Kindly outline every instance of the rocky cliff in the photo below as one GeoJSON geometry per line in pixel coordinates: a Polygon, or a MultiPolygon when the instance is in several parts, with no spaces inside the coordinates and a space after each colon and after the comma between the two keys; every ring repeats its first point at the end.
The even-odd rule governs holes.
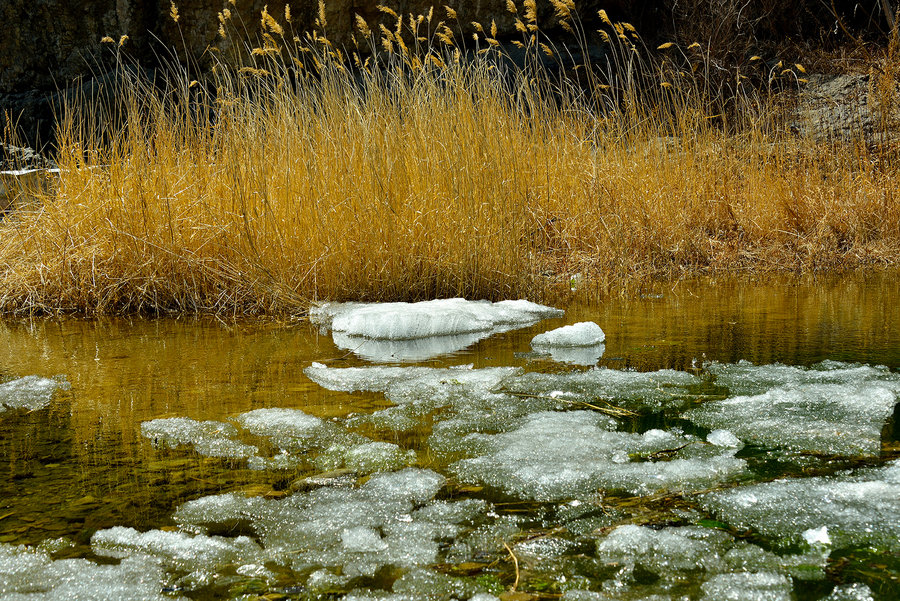
{"type": "MultiPolygon", "coordinates": [[[[285,0],[175,0],[179,19],[173,20],[171,0],[3,0],[0,4],[0,122],[0,127],[15,126],[29,146],[51,138],[54,99],[59,91],[104,75],[114,66],[116,51],[127,53],[148,68],[162,59],[197,60],[201,66],[208,47],[255,39],[260,27],[259,13],[263,8],[282,19],[285,7],[285,0]],[[224,41],[217,38],[218,14],[227,7],[234,15],[234,35],[224,41]],[[103,37],[114,39],[114,43],[100,43],[103,37]]],[[[797,44],[805,39],[822,44],[839,29],[835,15],[810,0],[764,0],[756,3],[733,0],[575,0],[578,12],[586,21],[586,30],[590,32],[598,9],[603,7],[612,17],[634,23],[646,38],[673,37],[689,42],[700,40],[724,55],[742,56],[755,44],[790,39],[797,44]]],[[[338,45],[348,43],[357,13],[374,26],[384,15],[378,9],[379,0],[326,0],[327,36],[338,45]]],[[[450,0],[446,2],[457,11],[459,24],[496,21],[501,36],[514,33],[514,22],[505,0],[450,0]]],[[[855,2],[840,0],[833,4],[844,17],[841,26],[877,30],[885,21],[882,11],[886,0],[855,2]]],[[[318,12],[318,0],[290,1],[292,27],[298,32],[312,27],[318,12]]],[[[432,5],[432,0],[384,0],[400,14],[425,14],[432,5]]],[[[552,7],[549,0],[537,0],[542,23],[552,24],[552,7]]],[[[443,3],[438,4],[437,13],[444,19],[443,3]]]]}

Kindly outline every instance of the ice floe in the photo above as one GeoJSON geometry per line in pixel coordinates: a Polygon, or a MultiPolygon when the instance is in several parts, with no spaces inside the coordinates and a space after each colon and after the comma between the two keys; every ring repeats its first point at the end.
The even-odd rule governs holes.
{"type": "Polygon", "coordinates": [[[516,394],[543,395],[553,394],[561,399],[578,402],[611,401],[618,405],[631,409],[660,409],[680,406],[689,396],[690,388],[701,384],[700,378],[690,373],[666,369],[653,372],[641,372],[596,368],[585,371],[559,374],[527,373],[518,377],[506,379],[503,383],[503,390],[516,394]]]}
{"type": "Polygon", "coordinates": [[[536,352],[549,355],[554,361],[585,366],[595,365],[605,351],[605,335],[602,329],[594,322],[581,322],[565,326],[535,336],[531,342],[531,346],[536,352]]]}
{"type": "Polygon", "coordinates": [[[157,557],[174,570],[187,572],[214,572],[226,565],[264,562],[267,558],[259,545],[245,535],[231,538],[155,530],[141,533],[130,527],[117,526],[112,528],[97,531],[91,538],[92,549],[97,555],[115,558],[122,558],[134,555],[146,555],[157,557]]]}
{"type": "Polygon", "coordinates": [[[853,364],[834,361],[824,361],[811,367],[791,366],[781,364],[757,365],[744,360],[736,363],[728,364],[713,362],[704,366],[705,370],[716,377],[717,384],[726,387],[731,395],[742,396],[762,394],[773,388],[814,384],[843,384],[876,383],[895,391],[900,391],[900,374],[893,373],[887,367],[853,364]]]}
{"type": "Polygon", "coordinates": [[[737,448],[716,446],[683,434],[654,430],[639,434],[613,431],[616,421],[594,412],[581,411],[563,412],[547,411],[526,416],[516,430],[493,435],[470,434],[461,440],[462,447],[475,457],[461,460],[450,467],[462,481],[488,485],[515,496],[545,501],[588,495],[600,489],[624,490],[636,494],[646,494],[662,490],[683,491],[702,489],[737,477],[745,471],[745,462],[734,457],[737,448]]]}
{"type": "Polygon", "coordinates": [[[471,301],[458,298],[427,301],[416,303],[327,303],[313,309],[310,318],[313,323],[332,330],[335,343],[341,348],[351,350],[369,360],[384,362],[397,361],[417,361],[463,349],[477,341],[493,334],[533,324],[545,318],[563,316],[563,311],[523,300],[495,302],[471,301]]]}
{"type": "Polygon", "coordinates": [[[825,577],[827,554],[816,552],[781,556],[744,541],[737,541],[723,531],[695,526],[690,526],[656,529],[634,525],[624,525],[615,529],[597,543],[597,557],[605,562],[616,563],[632,567],[638,566],[661,577],[671,577],[686,573],[704,572],[708,574],[737,573],[774,573],[787,575],[800,580],[821,579],[825,577]]]}
{"type": "Polygon", "coordinates": [[[587,347],[599,345],[605,341],[605,335],[600,326],[593,322],[580,322],[575,324],[564,326],[535,336],[530,343],[533,348],[564,347],[587,347]]]}
{"type": "Polygon", "coordinates": [[[144,437],[149,439],[153,446],[159,448],[176,448],[180,446],[192,446],[199,453],[206,456],[242,459],[250,457],[258,452],[257,447],[245,444],[233,439],[237,434],[237,429],[231,424],[212,420],[199,421],[184,417],[162,418],[141,423],[141,432],[144,437]]]}
{"type": "Polygon", "coordinates": [[[201,455],[237,459],[247,459],[249,468],[257,470],[277,470],[294,469],[304,465],[313,466],[321,470],[347,469],[364,474],[397,469],[414,463],[417,459],[414,451],[402,449],[394,443],[373,441],[363,436],[349,431],[341,425],[312,416],[300,410],[283,408],[254,409],[233,419],[249,434],[266,440],[281,451],[270,457],[259,455],[259,447],[243,443],[235,439],[241,433],[233,424],[216,421],[199,421],[188,418],[163,418],[144,422],[141,426],[142,433],[156,448],[175,448],[188,445],[201,455]]]}
{"type": "Polygon", "coordinates": [[[775,388],[754,396],[738,396],[719,401],[712,401],[685,413],[684,417],[708,428],[728,428],[742,440],[764,446],[778,447],[792,451],[807,451],[829,454],[877,456],[880,452],[882,428],[898,400],[896,392],[878,383],[866,382],[856,382],[843,384],[796,384],[775,388]]]}
{"type": "Polygon", "coordinates": [[[168,579],[159,561],[148,556],[137,556],[124,559],[117,565],[99,565],[85,559],[73,559],[53,560],[48,551],[29,547],[0,544],[0,598],[10,601],[54,601],[62,599],[69,601],[173,601],[186,599],[162,593],[168,579]]]}
{"type": "MultiPolygon", "coordinates": [[[[276,500],[251,499],[232,494],[207,497],[186,503],[174,515],[181,529],[199,533],[193,540],[216,540],[216,536],[199,539],[206,530],[225,524],[252,530],[260,540],[268,557],[275,561],[288,564],[299,572],[324,569],[333,570],[318,574],[319,585],[326,586],[332,579],[327,574],[339,573],[345,576],[371,576],[383,566],[412,567],[431,564],[437,560],[439,549],[438,541],[451,539],[460,532],[464,523],[471,524],[485,515],[488,506],[482,501],[468,500],[453,502],[431,500],[446,481],[444,477],[430,470],[408,468],[399,471],[375,475],[359,488],[322,488],[276,500]]],[[[260,556],[259,552],[249,553],[245,563],[260,556]]]]}
{"type": "Polygon", "coordinates": [[[701,497],[701,505],[720,519],[737,528],[752,528],[778,545],[814,544],[831,545],[836,548],[855,547],[869,547],[896,552],[900,547],[900,460],[895,460],[882,467],[863,469],[856,473],[842,473],[835,476],[787,479],[707,493],[701,497]]]}
{"type": "Polygon", "coordinates": [[[63,377],[51,378],[45,378],[34,375],[30,375],[0,384],[0,412],[10,409],[18,409],[37,410],[46,407],[50,402],[55,391],[60,390],[67,390],[71,387],[63,377]]]}

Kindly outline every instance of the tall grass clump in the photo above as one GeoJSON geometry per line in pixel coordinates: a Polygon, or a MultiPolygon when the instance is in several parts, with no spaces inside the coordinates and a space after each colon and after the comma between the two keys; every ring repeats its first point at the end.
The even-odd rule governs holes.
{"type": "MultiPolygon", "coordinates": [[[[67,310],[90,313],[138,311],[291,312],[319,299],[412,300],[451,296],[476,298],[547,297],[567,287],[569,274],[581,273],[602,284],[712,270],[801,269],[891,262],[900,248],[900,213],[893,198],[898,186],[885,162],[873,160],[864,145],[829,145],[794,135],[769,95],[742,88],[740,73],[727,103],[704,88],[702,47],[661,47],[662,58],[653,59],[630,24],[612,22],[601,10],[599,33],[587,33],[574,15],[571,0],[553,0],[557,19],[585,49],[591,35],[599,36],[606,50],[601,62],[549,42],[538,27],[534,0],[508,4],[522,38],[499,41],[496,24],[458,24],[450,7],[404,17],[383,6],[388,24],[375,27],[358,18],[357,47],[338,48],[329,41],[323,8],[313,32],[293,32],[289,15],[261,14],[262,36],[257,45],[211,55],[213,67],[203,75],[172,62],[166,76],[151,80],[122,60],[111,100],[98,106],[87,100],[68,105],[58,125],[59,185],[0,222],[0,309],[14,312],[67,310]]],[[[235,15],[222,11],[220,36],[233,35],[235,15]]],[[[772,78],[799,79],[796,68],[779,68],[772,78]]]]}

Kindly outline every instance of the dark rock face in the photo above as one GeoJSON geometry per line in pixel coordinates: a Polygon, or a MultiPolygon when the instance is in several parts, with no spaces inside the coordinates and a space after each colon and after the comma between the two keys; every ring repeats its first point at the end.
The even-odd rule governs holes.
{"type": "MultiPolygon", "coordinates": [[[[171,17],[171,0],[1,0],[0,5],[0,128],[15,127],[29,146],[50,140],[54,103],[59,91],[109,72],[115,65],[117,52],[124,53],[148,69],[161,61],[191,62],[202,69],[208,48],[216,45],[226,51],[229,45],[257,39],[260,28],[260,12],[264,7],[284,25],[285,0],[175,0],[179,17],[177,24],[171,17]],[[230,37],[224,41],[217,36],[220,12],[227,7],[235,15],[230,37]],[[120,49],[116,46],[122,35],[129,36],[120,49]],[[100,43],[104,36],[114,39],[114,43],[100,43]]],[[[836,31],[836,17],[816,3],[803,0],[768,0],[748,3],[741,0],[651,0],[639,3],[632,0],[574,0],[586,32],[592,34],[597,26],[597,9],[604,8],[614,20],[629,20],[650,42],[660,36],[680,42],[712,41],[712,33],[723,34],[722,46],[734,54],[744,53],[747,45],[760,40],[802,36],[821,41],[822,32],[836,31]]],[[[390,26],[392,19],[379,11],[376,5],[384,3],[403,16],[424,14],[435,4],[434,21],[448,20],[442,1],[423,0],[326,0],[327,37],[338,46],[349,46],[356,13],[366,19],[374,31],[380,21],[390,26]]],[[[446,0],[457,12],[462,34],[468,34],[472,20],[488,25],[495,20],[501,37],[516,36],[513,17],[506,9],[506,0],[446,0]]],[[[883,30],[882,0],[853,1],[835,0],[834,5],[851,29],[864,17],[869,28],[883,30]]],[[[318,14],[318,0],[297,0],[289,2],[292,16],[290,27],[297,32],[311,29],[318,14]]],[[[542,26],[554,27],[553,8],[549,0],[537,0],[539,19],[542,26]]]]}

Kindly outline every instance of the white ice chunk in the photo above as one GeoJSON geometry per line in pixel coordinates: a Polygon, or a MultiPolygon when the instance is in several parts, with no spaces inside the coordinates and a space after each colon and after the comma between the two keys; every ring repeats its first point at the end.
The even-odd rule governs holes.
{"type": "Polygon", "coordinates": [[[176,523],[184,530],[196,533],[205,533],[209,526],[218,525],[223,531],[232,529],[242,522],[248,522],[260,511],[267,501],[259,497],[250,497],[237,493],[225,493],[218,495],[210,495],[186,502],[177,509],[173,517],[176,523]]]}
{"type": "Polygon", "coordinates": [[[722,447],[727,447],[740,448],[744,446],[741,440],[728,430],[724,429],[717,429],[710,432],[707,437],[707,442],[714,445],[722,447]]]}
{"type": "Polygon", "coordinates": [[[496,326],[513,324],[522,325],[533,323],[547,317],[560,317],[563,311],[523,301],[492,303],[485,301],[470,301],[457,298],[427,301],[416,303],[397,303],[351,304],[343,311],[340,307],[330,306],[329,310],[333,316],[331,320],[332,330],[355,336],[376,339],[400,340],[488,331],[496,326]]]}
{"type": "Polygon", "coordinates": [[[55,601],[63,599],[69,601],[186,601],[185,597],[174,597],[162,593],[166,578],[157,560],[147,557],[124,558],[118,565],[99,565],[85,559],[52,560],[46,552],[23,546],[0,544],[0,598],[12,601],[55,601]]]}
{"type": "Polygon", "coordinates": [[[829,535],[827,526],[823,526],[819,528],[811,528],[801,533],[801,537],[810,545],[820,544],[825,545],[831,545],[831,539],[829,535]]]}
{"type": "Polygon", "coordinates": [[[752,528],[776,544],[785,546],[804,542],[804,532],[825,528],[835,548],[868,546],[895,551],[900,550],[900,460],[894,460],[883,467],[861,470],[857,473],[843,473],[835,476],[780,480],[709,493],[701,497],[701,506],[721,520],[737,528],[752,528]]]}
{"type": "Polygon", "coordinates": [[[531,346],[536,349],[551,347],[589,347],[598,345],[604,342],[606,336],[600,326],[593,322],[580,322],[575,324],[564,326],[535,336],[531,342],[531,346]]]}
{"type": "Polygon", "coordinates": [[[44,408],[50,403],[53,393],[57,390],[68,390],[71,386],[64,378],[47,378],[31,375],[0,384],[0,412],[9,409],[25,409],[33,411],[44,408]]]}
{"type": "Polygon", "coordinates": [[[335,424],[305,413],[299,409],[281,408],[264,408],[251,411],[238,416],[235,421],[254,435],[266,437],[283,450],[304,452],[316,448],[326,448],[334,444],[350,445],[368,442],[366,438],[349,432],[335,424]]]}
{"type": "Polygon", "coordinates": [[[579,372],[559,374],[527,373],[519,377],[509,378],[503,382],[505,391],[520,394],[548,395],[555,391],[566,395],[569,400],[592,402],[599,400],[611,400],[616,404],[632,408],[648,407],[655,409],[682,404],[687,397],[689,388],[702,382],[697,376],[686,372],[671,370],[661,370],[654,372],[638,372],[599,368],[579,372]]]}
{"type": "Polygon", "coordinates": [[[95,532],[91,539],[92,550],[98,555],[117,558],[121,558],[139,554],[157,557],[176,569],[189,572],[196,571],[211,572],[227,564],[261,563],[265,561],[265,554],[257,544],[246,536],[240,536],[232,539],[215,536],[198,535],[194,536],[186,533],[155,530],[142,533],[132,528],[118,526],[95,532]]]}
{"type": "Polygon", "coordinates": [[[851,584],[838,586],[826,597],[821,601],[875,601],[873,593],[869,587],[861,583],[853,583],[851,584]]]}
{"type": "Polygon", "coordinates": [[[456,298],[426,301],[415,303],[329,303],[314,309],[310,317],[313,322],[332,329],[335,342],[339,347],[352,350],[364,358],[377,361],[415,361],[458,351],[487,336],[514,328],[533,324],[545,318],[563,316],[563,311],[522,300],[497,302],[473,301],[456,298]],[[400,341],[423,340],[414,344],[399,344],[369,343],[373,341],[400,341]]]}
{"type": "Polygon", "coordinates": [[[643,435],[610,431],[617,424],[612,419],[593,412],[575,411],[571,412],[541,412],[528,416],[518,429],[494,435],[472,434],[463,439],[464,446],[475,450],[479,456],[457,462],[450,467],[463,481],[485,484],[521,497],[546,501],[590,494],[600,488],[621,489],[637,494],[645,494],[661,490],[697,490],[735,477],[745,470],[745,461],[732,457],[737,449],[720,449],[691,438],[654,429],[643,435]],[[623,461],[622,450],[637,455],[652,456],[661,451],[668,461],[623,461]]]}
{"type": "Polygon", "coordinates": [[[898,399],[896,392],[878,382],[862,382],[845,384],[802,384],[776,388],[755,396],[741,396],[710,402],[685,413],[684,417],[707,428],[727,428],[744,441],[796,451],[808,451],[831,454],[860,455],[879,455],[881,446],[881,432],[885,422],[892,413],[898,399]]]}
{"type": "Polygon", "coordinates": [[[237,422],[253,434],[260,436],[275,437],[308,438],[323,425],[323,421],[319,418],[309,415],[298,409],[278,408],[265,408],[255,410],[242,414],[236,418],[237,422]]]}
{"type": "Polygon", "coordinates": [[[238,432],[231,424],[212,420],[199,421],[184,417],[153,419],[141,424],[141,434],[148,439],[155,448],[176,448],[182,445],[192,446],[200,454],[213,457],[246,458],[257,452],[257,448],[232,439],[238,432]]]}

